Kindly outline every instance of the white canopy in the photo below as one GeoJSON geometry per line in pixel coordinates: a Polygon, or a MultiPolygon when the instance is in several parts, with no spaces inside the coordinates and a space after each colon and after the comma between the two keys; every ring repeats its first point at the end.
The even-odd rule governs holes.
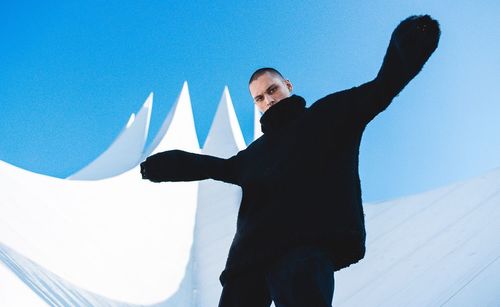
{"type": "MultiPolygon", "coordinates": [[[[0,306],[36,306],[40,305],[103,306],[144,305],[167,306],[215,306],[221,291],[218,277],[223,267],[235,228],[236,216],[241,195],[238,187],[210,180],[200,182],[156,184],[141,180],[137,164],[152,153],[175,148],[200,153],[193,119],[188,87],[186,82],[175,104],[150,146],[145,148],[153,99],[152,93],[138,112],[108,149],[88,165],[65,180],[32,173],[0,161],[0,183],[2,187],[0,198],[0,306]]],[[[497,237],[500,230],[500,168],[483,176],[424,193],[384,202],[365,205],[368,238],[366,259],[336,274],[334,306],[498,306],[500,302],[500,241],[497,237]]],[[[228,157],[243,149],[245,145],[228,90],[225,87],[202,153],[228,157]]]]}

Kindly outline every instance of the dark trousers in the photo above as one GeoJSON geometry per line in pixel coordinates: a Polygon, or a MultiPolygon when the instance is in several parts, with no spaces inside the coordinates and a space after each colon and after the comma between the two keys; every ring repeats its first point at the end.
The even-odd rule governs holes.
{"type": "Polygon", "coordinates": [[[268,307],[273,300],[276,307],[315,307],[332,306],[334,286],[334,276],[332,262],[322,250],[312,247],[303,247],[291,250],[275,263],[264,271],[254,271],[231,278],[225,282],[219,303],[219,307],[268,307]]]}

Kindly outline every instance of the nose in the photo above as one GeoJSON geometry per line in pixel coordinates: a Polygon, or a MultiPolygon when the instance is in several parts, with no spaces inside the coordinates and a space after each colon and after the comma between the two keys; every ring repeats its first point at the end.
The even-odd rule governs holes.
{"type": "Polygon", "coordinates": [[[266,105],[269,106],[273,105],[275,102],[274,96],[273,98],[271,95],[266,95],[265,97],[266,101],[266,105]]]}

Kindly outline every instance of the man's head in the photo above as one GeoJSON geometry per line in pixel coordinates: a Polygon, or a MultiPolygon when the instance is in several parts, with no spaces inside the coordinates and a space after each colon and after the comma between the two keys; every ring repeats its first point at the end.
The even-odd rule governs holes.
{"type": "Polygon", "coordinates": [[[282,74],[273,68],[262,68],[255,71],[250,78],[249,85],[249,89],[254,102],[259,110],[263,113],[270,107],[285,98],[289,97],[293,88],[291,82],[283,77],[282,74]]]}

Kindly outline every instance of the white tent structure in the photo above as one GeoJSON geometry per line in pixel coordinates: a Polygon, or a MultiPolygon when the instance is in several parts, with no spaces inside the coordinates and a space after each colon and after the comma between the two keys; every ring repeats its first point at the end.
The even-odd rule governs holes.
{"type": "MultiPolygon", "coordinates": [[[[228,90],[224,90],[204,147],[200,149],[194,126],[188,87],[185,82],[177,101],[149,147],[145,148],[153,102],[152,93],[108,149],[87,166],[66,179],[59,179],[29,172],[0,161],[0,182],[2,189],[0,200],[0,306],[216,306],[221,289],[218,280],[235,228],[240,192],[238,187],[210,180],[200,182],[155,184],[141,180],[137,164],[152,153],[175,148],[227,157],[246,147],[228,90]]],[[[500,239],[500,168],[483,176],[425,193],[385,202],[365,205],[368,236],[366,259],[337,273],[334,305],[340,306],[500,306],[500,239]]]]}

